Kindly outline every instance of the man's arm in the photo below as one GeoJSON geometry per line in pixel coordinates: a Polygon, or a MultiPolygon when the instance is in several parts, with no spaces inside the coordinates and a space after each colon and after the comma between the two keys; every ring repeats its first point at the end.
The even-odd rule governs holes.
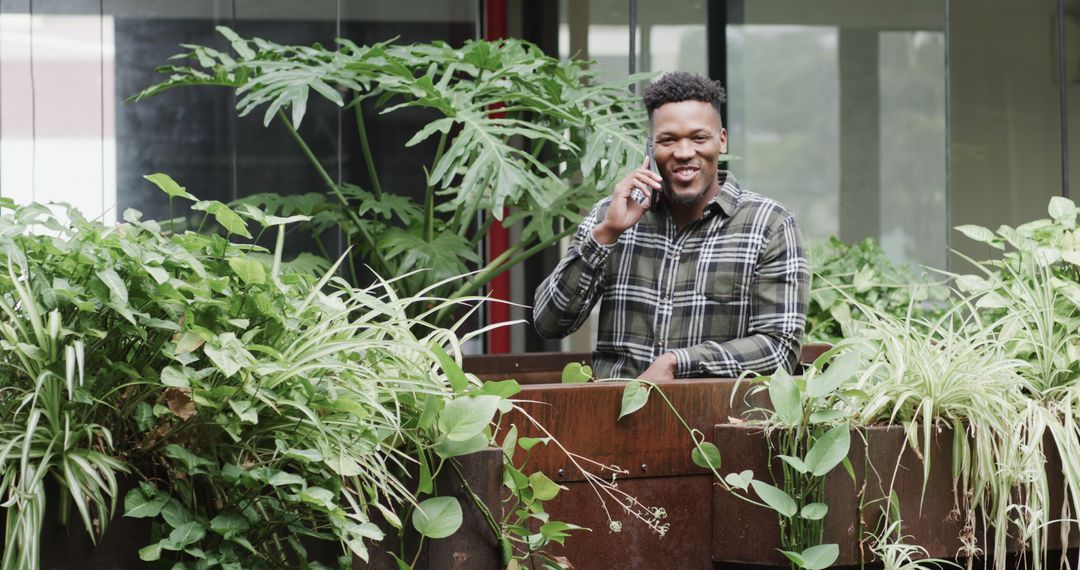
{"type": "Polygon", "coordinates": [[[541,337],[552,339],[562,338],[578,329],[588,316],[603,290],[604,265],[614,246],[601,244],[594,235],[594,230],[603,216],[608,200],[599,203],[582,222],[566,254],[549,277],[542,282],[536,291],[533,318],[535,328],[541,337]]]}
{"type": "Polygon", "coordinates": [[[610,198],[601,201],[583,221],[566,255],[553,272],[536,290],[533,321],[538,334],[545,338],[561,338],[577,330],[586,319],[603,291],[604,264],[622,233],[637,223],[649,208],[647,200],[652,192],[661,189],[660,176],[648,169],[649,164],[647,155],[642,164],[616,184],[610,198]],[[646,202],[640,203],[632,198],[632,190],[638,187],[644,194],[646,202]]]}
{"type": "Polygon", "coordinates": [[[793,372],[797,366],[806,319],[810,277],[808,264],[803,253],[801,238],[793,217],[788,216],[773,234],[763,253],[756,271],[751,298],[751,313],[747,336],[725,342],[708,341],[685,348],[673,350],[659,358],[656,363],[673,367],[672,372],[675,377],[736,377],[746,371],[771,375],[779,366],[793,372]]]}

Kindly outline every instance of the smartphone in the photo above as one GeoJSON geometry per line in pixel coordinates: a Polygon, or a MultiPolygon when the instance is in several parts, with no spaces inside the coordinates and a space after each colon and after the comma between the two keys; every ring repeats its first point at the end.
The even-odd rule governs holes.
{"type": "MultiPolygon", "coordinates": [[[[646,146],[646,152],[649,162],[649,169],[660,177],[660,173],[655,159],[654,144],[652,136],[648,136],[646,146]]],[[[652,190],[650,194],[650,210],[655,209],[666,189],[666,186],[661,176],[661,188],[652,190]]]]}

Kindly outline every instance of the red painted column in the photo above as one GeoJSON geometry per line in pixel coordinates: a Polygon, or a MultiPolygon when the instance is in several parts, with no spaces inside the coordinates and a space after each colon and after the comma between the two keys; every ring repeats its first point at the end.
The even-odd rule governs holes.
{"type": "MultiPolygon", "coordinates": [[[[491,282],[491,297],[495,300],[487,304],[488,324],[510,321],[510,306],[498,300],[510,301],[510,273],[503,273],[491,282]]],[[[507,36],[507,9],[506,0],[486,0],[484,4],[484,40],[496,40],[507,36]]],[[[487,256],[489,262],[505,252],[509,247],[509,232],[497,219],[490,227],[487,236],[487,256]]],[[[488,332],[488,353],[493,354],[509,353],[511,349],[510,329],[506,327],[488,332]]],[[[507,215],[504,209],[503,216],[507,215]]]]}

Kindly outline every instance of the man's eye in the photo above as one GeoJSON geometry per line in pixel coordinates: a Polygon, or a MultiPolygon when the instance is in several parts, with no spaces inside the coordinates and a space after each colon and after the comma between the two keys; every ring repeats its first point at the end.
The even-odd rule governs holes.
{"type": "Polygon", "coordinates": [[[696,142],[705,142],[709,140],[709,136],[699,135],[695,136],[693,140],[696,142]]]}

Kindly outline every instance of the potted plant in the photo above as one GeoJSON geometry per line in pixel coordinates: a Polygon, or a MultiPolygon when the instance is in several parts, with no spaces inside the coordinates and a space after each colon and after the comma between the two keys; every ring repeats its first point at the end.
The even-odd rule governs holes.
{"type": "MultiPolygon", "coordinates": [[[[1080,304],[1075,203],[1055,196],[1048,208],[1051,218],[991,231],[977,226],[961,226],[957,230],[1002,254],[984,261],[969,260],[981,273],[955,276],[959,295],[948,312],[937,318],[900,317],[847,299],[865,317],[837,347],[835,359],[821,358],[803,379],[794,381],[781,374],[755,381],[769,394],[757,425],[717,425],[715,442],[731,460],[725,467],[727,485],[745,490],[747,479],[766,473],[783,484],[783,494],[758,491],[757,496],[780,514],[783,546],[836,540],[847,548],[837,553],[840,564],[861,562],[859,527],[868,522],[861,513],[854,525],[851,516],[871,505],[887,517],[886,527],[911,536],[932,555],[992,558],[995,568],[1004,568],[1010,552],[1025,551],[1036,568],[1053,563],[1050,552],[1076,545],[1071,514],[1078,508],[1076,457],[1076,359],[1069,357],[1080,349],[1080,304]],[[834,434],[845,424],[862,435],[850,449],[848,473],[819,473],[813,466],[832,449],[847,449],[834,434]],[[808,500],[818,500],[825,489],[832,491],[828,512],[841,508],[839,524],[813,522],[817,512],[804,513],[808,500]]],[[[736,540],[723,543],[726,554],[738,559],[754,548],[736,540]]],[[[717,509],[731,508],[734,503],[718,492],[717,509]]]]}
{"type": "MultiPolygon", "coordinates": [[[[423,320],[458,300],[398,296],[391,281],[357,289],[335,275],[340,259],[320,276],[282,259],[286,227],[303,217],[277,218],[249,205],[237,211],[217,201],[199,201],[166,174],[147,176],[173,200],[187,200],[204,219],[195,225],[221,233],[172,232],[175,220],[160,224],[129,209],[121,226],[107,227],[67,207],[63,222],[48,207],[0,201],[0,258],[8,270],[0,279],[0,342],[5,370],[0,427],[6,435],[0,456],[0,486],[5,508],[4,568],[111,567],[139,564],[197,568],[352,566],[354,559],[379,567],[441,568],[459,562],[474,568],[501,568],[524,560],[553,569],[562,567],[543,550],[581,527],[550,518],[543,508],[562,488],[541,474],[524,475],[512,459],[515,449],[530,449],[538,441],[492,439],[520,388],[514,381],[483,383],[460,368],[460,343],[467,339],[423,320]],[[63,540],[80,528],[105,546],[70,548],[41,542],[63,540]],[[272,251],[255,244],[264,232],[277,238],[272,251]],[[107,533],[112,522],[129,534],[107,533]]],[[[599,480],[597,493],[620,501],[630,496],[599,480]]]]}

